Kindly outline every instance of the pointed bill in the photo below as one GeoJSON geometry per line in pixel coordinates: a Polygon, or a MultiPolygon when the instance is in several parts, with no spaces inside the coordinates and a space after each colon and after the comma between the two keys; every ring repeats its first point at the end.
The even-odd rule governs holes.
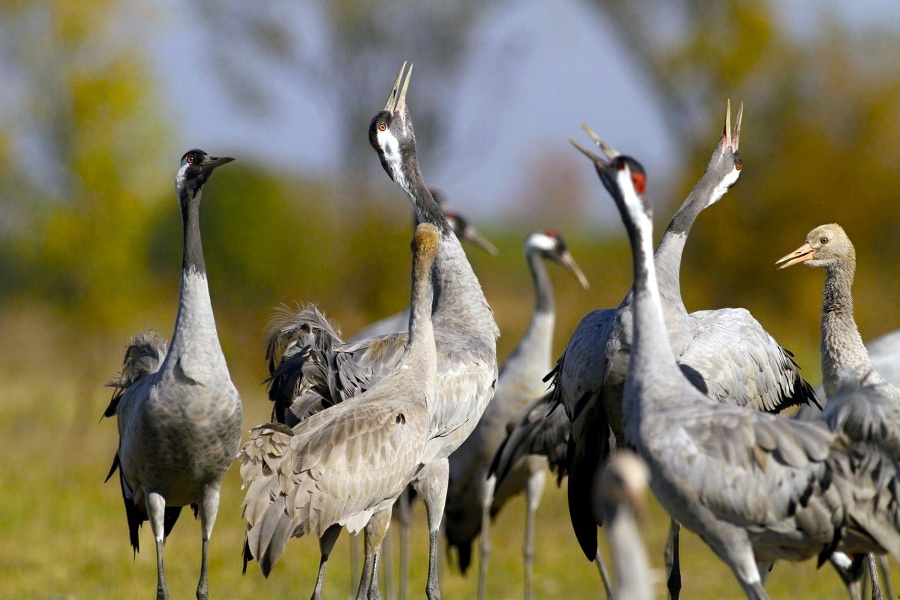
{"type": "Polygon", "coordinates": [[[609,160],[613,159],[622,154],[602,140],[593,130],[586,125],[582,123],[581,126],[584,131],[588,134],[600,150],[606,155],[609,160]]]}
{"type": "Polygon", "coordinates": [[[395,111],[404,107],[406,102],[406,95],[408,87],[410,82],[411,76],[413,69],[413,65],[414,64],[410,63],[409,67],[396,104],[395,111]]]}
{"type": "Polygon", "coordinates": [[[781,269],[803,262],[805,262],[814,258],[814,251],[808,242],[806,243],[794,251],[777,260],[775,264],[780,266],[777,268],[781,269]]]}
{"type": "Polygon", "coordinates": [[[586,277],[569,252],[567,251],[560,255],[560,262],[579,282],[584,289],[589,289],[589,283],[586,277]]]}
{"type": "Polygon", "coordinates": [[[732,136],[733,150],[737,153],[739,146],[739,140],[742,120],[743,112],[743,108],[744,104],[741,102],[736,116],[734,128],[732,136]]]}
{"type": "MultiPolygon", "coordinates": [[[[387,112],[393,113],[397,103],[396,101],[401,82],[407,63],[405,60],[399,71],[383,110],[387,112]]],[[[405,93],[405,87],[404,89],[404,95],[405,93]]]]}

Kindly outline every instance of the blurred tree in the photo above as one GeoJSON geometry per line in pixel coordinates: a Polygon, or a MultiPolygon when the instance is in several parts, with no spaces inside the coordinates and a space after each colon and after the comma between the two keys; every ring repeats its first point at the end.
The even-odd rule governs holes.
{"type": "Polygon", "coordinates": [[[845,227],[857,247],[860,263],[856,284],[857,316],[866,339],[900,324],[900,292],[896,257],[900,251],[895,202],[900,173],[895,167],[900,154],[900,76],[893,62],[900,50],[896,24],[885,24],[884,31],[854,31],[821,8],[807,7],[822,25],[816,33],[800,36],[788,30],[777,3],[752,3],[697,0],[630,2],[623,0],[588,0],[612,21],[637,62],[643,65],[659,93],[659,104],[686,156],[679,183],[666,200],[671,208],[684,197],[707,161],[726,98],[746,102],[740,151],[745,167],[741,182],[715,207],[699,219],[685,254],[684,291],[689,307],[745,305],[760,318],[817,353],[821,273],[775,273],[773,261],[801,244],[809,230],[820,223],[839,222],[845,227]]]}
{"type": "Polygon", "coordinates": [[[163,127],[154,107],[152,87],[144,59],[129,40],[130,23],[140,22],[141,14],[122,14],[136,6],[112,0],[84,3],[46,0],[38,2],[6,2],[0,9],[0,69],[14,94],[3,94],[0,127],[0,191],[0,222],[9,251],[3,253],[4,270],[17,274],[12,283],[30,287],[36,296],[62,307],[82,326],[119,325],[145,289],[146,225],[159,191],[159,181],[171,180],[172,158],[165,162],[170,168],[164,171],[157,147],[163,138],[163,127]]]}
{"type": "Polygon", "coordinates": [[[264,111],[270,87],[265,84],[266,73],[274,72],[296,74],[296,85],[313,85],[309,93],[319,99],[323,114],[335,117],[339,137],[321,142],[324,148],[336,150],[343,166],[340,178],[343,184],[340,195],[352,205],[366,200],[373,172],[381,169],[366,141],[365,133],[375,112],[383,105],[394,77],[404,60],[415,61],[417,67],[409,94],[413,101],[419,153],[427,153],[437,139],[447,139],[441,129],[447,125],[439,112],[457,86],[460,62],[471,26],[488,4],[467,0],[462,2],[383,0],[365,2],[358,0],[307,0],[298,4],[292,0],[280,0],[259,5],[236,0],[208,0],[193,7],[201,12],[214,46],[222,56],[220,73],[243,104],[264,111]]]}

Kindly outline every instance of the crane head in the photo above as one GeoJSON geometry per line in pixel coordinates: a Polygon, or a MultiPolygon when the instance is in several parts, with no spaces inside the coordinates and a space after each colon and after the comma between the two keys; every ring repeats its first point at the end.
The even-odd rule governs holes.
{"type": "Polygon", "coordinates": [[[562,266],[577,279],[584,289],[589,289],[589,282],[571,255],[563,237],[559,232],[552,230],[541,232],[534,232],[526,239],[525,248],[526,255],[536,252],[540,254],[542,258],[553,261],[562,266]]]}
{"type": "Polygon", "coordinates": [[[181,165],[176,177],[176,191],[181,198],[183,190],[189,192],[189,197],[193,198],[198,195],[202,187],[210,177],[214,169],[236,159],[225,156],[211,156],[202,150],[192,148],[181,157],[181,165]]]}
{"type": "Polygon", "coordinates": [[[393,85],[383,109],[372,119],[369,130],[369,141],[378,154],[384,169],[395,182],[402,184],[405,177],[402,168],[405,157],[415,157],[415,139],[413,126],[406,101],[406,95],[412,72],[412,64],[406,69],[408,63],[404,62],[393,85]]]}

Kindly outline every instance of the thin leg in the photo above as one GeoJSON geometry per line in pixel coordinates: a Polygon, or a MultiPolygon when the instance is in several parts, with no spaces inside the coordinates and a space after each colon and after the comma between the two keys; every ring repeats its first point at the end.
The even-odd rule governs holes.
{"type": "Polygon", "coordinates": [[[160,495],[156,493],[151,493],[147,495],[146,501],[148,512],[148,517],[155,540],[157,557],[157,600],[168,600],[169,596],[164,576],[163,553],[164,529],[165,499],[160,495]]]}
{"type": "Polygon", "coordinates": [[[606,594],[607,600],[613,599],[613,594],[611,586],[609,573],[601,554],[599,547],[598,547],[595,558],[595,562],[602,580],[606,594]]]}
{"type": "Polygon", "coordinates": [[[342,529],[340,525],[331,525],[323,534],[319,541],[321,557],[313,594],[311,600],[321,600],[325,573],[328,559],[342,529]]]}
{"type": "Polygon", "coordinates": [[[208,600],[209,596],[208,571],[208,556],[209,544],[213,528],[216,520],[220,494],[218,486],[214,488],[210,487],[206,488],[203,499],[199,507],[199,516],[201,524],[202,545],[201,568],[200,577],[196,593],[197,600],[208,600]]]}
{"type": "Polygon", "coordinates": [[[486,581],[488,560],[490,555],[490,509],[493,502],[496,480],[496,476],[491,476],[484,482],[484,486],[482,492],[482,498],[481,529],[479,541],[480,551],[478,581],[478,600],[484,600],[486,592],[486,581]]]}
{"type": "Polygon", "coordinates": [[[893,599],[897,597],[894,592],[890,576],[888,556],[881,553],[878,558],[883,573],[886,593],[886,597],[893,599]]]}
{"type": "Polygon", "coordinates": [[[370,519],[365,528],[365,555],[362,572],[357,593],[356,600],[375,600],[381,597],[378,590],[377,571],[377,556],[390,525],[391,509],[389,508],[375,513],[370,519]]]}
{"type": "Polygon", "coordinates": [[[866,558],[866,560],[872,584],[872,600],[884,600],[884,598],[879,581],[879,577],[875,557],[873,553],[869,553],[866,558]]]}
{"type": "Polygon", "coordinates": [[[440,600],[441,596],[438,573],[438,546],[441,521],[445,506],[449,474],[449,464],[447,458],[427,464],[419,475],[419,479],[413,483],[414,488],[422,498],[426,507],[429,530],[429,557],[428,580],[426,586],[426,595],[429,600],[440,600]]]}
{"type": "Polygon", "coordinates": [[[532,600],[533,594],[533,582],[532,577],[534,553],[534,524],[536,511],[540,503],[544,486],[546,474],[544,468],[531,471],[526,487],[526,523],[523,547],[525,588],[525,600],[532,600]]]}
{"type": "Polygon", "coordinates": [[[679,542],[680,528],[680,524],[673,519],[671,522],[669,534],[665,551],[665,561],[667,572],[667,585],[670,600],[678,600],[682,585],[680,571],[679,542]]]}

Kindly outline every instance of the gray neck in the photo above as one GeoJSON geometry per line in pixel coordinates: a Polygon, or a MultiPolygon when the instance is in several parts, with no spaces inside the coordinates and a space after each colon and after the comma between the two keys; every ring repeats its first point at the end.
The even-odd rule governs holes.
{"type": "Polygon", "coordinates": [[[616,578],[615,598],[640,599],[654,598],[654,589],[652,571],[645,547],[639,532],[632,513],[628,508],[619,506],[615,516],[608,521],[606,535],[613,559],[616,578]]]}
{"type": "Polygon", "coordinates": [[[481,339],[496,351],[494,339],[499,336],[499,332],[478,280],[474,273],[462,247],[446,220],[439,206],[426,186],[416,163],[412,161],[405,170],[398,182],[410,198],[420,222],[434,224],[440,233],[439,248],[432,273],[434,282],[433,321],[436,330],[459,332],[468,338],[481,339]]]}
{"type": "Polygon", "coordinates": [[[208,363],[208,371],[227,370],[218,337],[209,292],[199,226],[199,192],[197,196],[186,201],[182,197],[182,208],[184,232],[184,241],[181,283],[178,310],[170,350],[166,358],[166,363],[177,360],[184,362],[196,361],[198,366],[204,361],[208,363]]]}
{"type": "Polygon", "coordinates": [[[553,288],[546,267],[545,262],[540,252],[534,251],[529,251],[526,255],[526,259],[528,264],[532,279],[536,300],[535,313],[553,313],[555,310],[553,288]]]}
{"type": "Polygon", "coordinates": [[[412,288],[410,303],[409,336],[404,356],[401,360],[421,383],[426,391],[425,398],[426,406],[434,397],[436,381],[437,357],[431,311],[433,291],[430,274],[432,261],[415,260],[413,265],[412,288]]]}
{"type": "MultiPolygon", "coordinates": [[[[504,364],[506,369],[511,364],[522,364],[531,371],[535,369],[542,370],[550,370],[552,358],[552,345],[555,322],[554,297],[552,286],[544,260],[539,252],[532,251],[527,253],[526,257],[532,276],[535,298],[535,308],[528,326],[526,330],[513,352],[504,364]]],[[[534,375],[530,373],[525,376],[530,378],[534,375]]]]}
{"type": "MultiPolygon", "coordinates": [[[[664,319],[653,260],[651,234],[641,228],[631,227],[629,231],[634,259],[634,293],[632,302],[633,320],[633,343],[629,365],[628,386],[639,392],[631,395],[640,399],[642,407],[632,407],[626,402],[623,408],[628,430],[637,425],[637,419],[629,419],[630,415],[648,414],[652,405],[666,404],[666,398],[676,398],[677,394],[639,393],[647,388],[658,385],[669,387],[683,379],[670,344],[664,319]]],[[[628,433],[629,438],[636,441],[638,437],[630,437],[638,432],[632,430],[628,433]]]]}
{"type": "Polygon", "coordinates": [[[855,321],[853,308],[852,287],[855,269],[855,261],[849,258],[843,263],[826,267],[826,275],[823,296],[821,332],[821,351],[823,386],[827,397],[831,397],[837,391],[841,378],[850,375],[845,369],[852,369],[853,376],[861,378],[871,371],[872,366],[855,321]]]}

